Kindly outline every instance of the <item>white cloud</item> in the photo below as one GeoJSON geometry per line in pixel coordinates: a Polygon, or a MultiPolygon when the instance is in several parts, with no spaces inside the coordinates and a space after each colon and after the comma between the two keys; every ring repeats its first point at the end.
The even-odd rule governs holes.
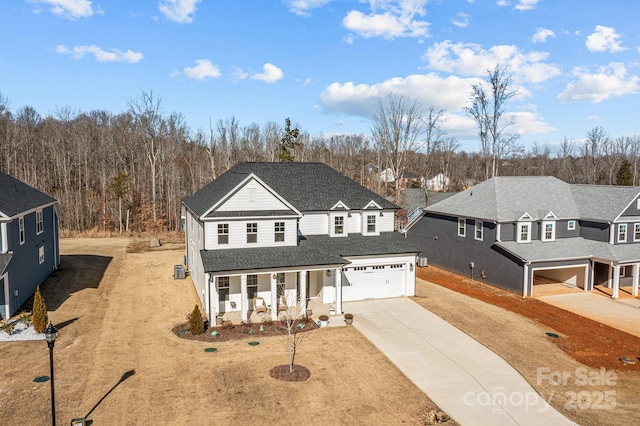
{"type": "Polygon", "coordinates": [[[210,78],[216,78],[221,77],[221,73],[218,67],[210,62],[209,60],[203,59],[198,59],[195,61],[196,65],[192,67],[188,67],[184,68],[182,72],[176,74],[182,74],[189,78],[200,80],[204,80],[210,78]]]}
{"type": "Polygon", "coordinates": [[[535,9],[536,6],[539,1],[540,0],[519,0],[517,4],[515,5],[515,9],[518,10],[522,11],[535,9]]]}
{"type": "Polygon", "coordinates": [[[28,0],[32,3],[43,3],[51,6],[51,12],[57,15],[65,18],[74,20],[83,17],[89,17],[93,15],[92,2],[87,0],[28,0]]]}
{"type": "Polygon", "coordinates": [[[164,0],[159,3],[159,11],[168,19],[180,23],[191,23],[193,20],[193,16],[197,8],[197,4],[202,0],[164,0]]]}
{"type": "Polygon", "coordinates": [[[56,53],[68,55],[74,59],[82,59],[85,54],[91,54],[99,62],[121,62],[136,63],[143,59],[142,53],[134,52],[131,50],[123,51],[116,49],[110,49],[110,51],[106,51],[95,45],[77,46],[70,48],[64,45],[60,45],[56,46],[56,53]]]}
{"type": "Polygon", "coordinates": [[[619,97],[630,94],[637,94],[640,90],[640,77],[633,75],[627,75],[627,71],[625,67],[622,63],[609,63],[611,64],[599,68],[596,73],[589,73],[587,69],[583,68],[578,68],[574,69],[574,75],[578,80],[568,84],[564,91],[556,98],[561,102],[580,101],[584,100],[593,103],[598,103],[603,101],[612,97],[619,97]]]}
{"type": "Polygon", "coordinates": [[[601,52],[605,51],[614,52],[620,52],[626,49],[621,45],[620,36],[613,28],[599,25],[597,25],[594,32],[586,38],[586,47],[592,52],[601,52]]]}
{"type": "Polygon", "coordinates": [[[496,3],[497,6],[505,7],[510,5],[510,1],[508,0],[497,0],[496,3]]]}
{"type": "Polygon", "coordinates": [[[297,15],[304,16],[308,16],[311,10],[321,7],[333,1],[334,0],[282,0],[289,8],[291,12],[297,15]]]}
{"type": "Polygon", "coordinates": [[[425,7],[427,0],[369,0],[369,4],[372,11],[368,15],[356,10],[349,11],[342,22],[345,27],[363,37],[380,37],[391,39],[398,37],[416,37],[427,36],[429,23],[425,21],[414,19],[418,16],[424,16],[426,12],[425,7]]]}
{"type": "Polygon", "coordinates": [[[460,12],[451,20],[452,24],[458,27],[465,28],[469,26],[469,15],[465,13],[461,12],[460,12]]]}
{"type": "Polygon", "coordinates": [[[508,67],[514,80],[532,83],[540,83],[560,74],[560,69],[555,65],[542,62],[548,58],[548,53],[532,51],[525,53],[513,45],[496,45],[487,50],[483,49],[480,45],[472,43],[454,43],[447,40],[440,43],[436,43],[427,49],[423,57],[428,63],[429,67],[436,70],[473,76],[486,76],[486,71],[492,69],[498,64],[508,67]]]}
{"type": "Polygon", "coordinates": [[[556,37],[555,32],[551,30],[546,28],[541,27],[537,28],[536,32],[532,37],[532,41],[534,44],[537,43],[542,43],[546,42],[549,37],[554,38],[556,37]]]}
{"type": "Polygon", "coordinates": [[[251,79],[256,80],[262,81],[269,84],[277,81],[283,78],[284,75],[282,70],[276,66],[270,63],[266,63],[263,67],[263,73],[259,73],[255,74],[250,77],[251,79]]]}

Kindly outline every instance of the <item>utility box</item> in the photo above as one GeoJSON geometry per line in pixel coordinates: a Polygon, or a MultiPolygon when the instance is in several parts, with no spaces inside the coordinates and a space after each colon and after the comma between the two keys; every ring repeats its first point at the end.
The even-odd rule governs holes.
{"type": "Polygon", "coordinates": [[[76,418],[71,420],[71,426],[85,426],[86,424],[85,418],[76,418]]]}
{"type": "Polygon", "coordinates": [[[174,279],[185,279],[186,275],[183,265],[175,265],[174,268],[174,279]]]}

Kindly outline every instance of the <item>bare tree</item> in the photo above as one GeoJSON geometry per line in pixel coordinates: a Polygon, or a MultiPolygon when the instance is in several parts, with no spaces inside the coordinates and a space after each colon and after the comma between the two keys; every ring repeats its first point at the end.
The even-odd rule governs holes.
{"type": "Polygon", "coordinates": [[[581,152],[582,158],[584,162],[583,172],[585,173],[585,180],[587,184],[594,184],[598,183],[600,174],[602,173],[601,167],[603,156],[606,151],[606,146],[608,143],[608,135],[602,127],[596,126],[587,133],[587,137],[582,147],[581,152]]]}
{"type": "Polygon", "coordinates": [[[465,108],[466,112],[476,123],[481,144],[482,153],[485,160],[485,178],[494,177],[498,175],[498,167],[500,159],[519,152],[521,148],[517,145],[518,135],[508,133],[507,129],[515,123],[515,117],[506,118],[505,113],[505,104],[511,99],[517,95],[516,91],[511,89],[512,80],[506,69],[499,64],[492,70],[487,70],[488,91],[481,83],[473,85],[470,97],[471,106],[465,108]]]}
{"type": "Polygon", "coordinates": [[[407,157],[417,150],[425,143],[421,138],[427,130],[422,114],[421,106],[417,100],[412,100],[401,95],[390,94],[384,99],[378,102],[376,111],[373,115],[373,121],[371,131],[379,150],[384,154],[387,167],[391,170],[396,186],[397,191],[406,169],[407,157]]]}

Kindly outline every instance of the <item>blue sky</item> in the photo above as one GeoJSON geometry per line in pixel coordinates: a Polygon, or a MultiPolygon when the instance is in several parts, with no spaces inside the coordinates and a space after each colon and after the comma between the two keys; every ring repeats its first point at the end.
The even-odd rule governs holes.
{"type": "Polygon", "coordinates": [[[235,116],[242,125],[275,121],[283,126],[285,117],[310,134],[370,133],[370,117],[378,100],[393,92],[417,100],[424,106],[446,110],[443,128],[460,141],[464,150],[479,151],[474,123],[464,113],[472,84],[485,80],[486,70],[498,63],[508,66],[519,94],[506,108],[516,118],[513,128],[528,149],[535,143],[555,145],[566,138],[580,141],[593,126],[601,126],[613,137],[636,135],[640,85],[640,31],[636,22],[640,12],[640,2],[588,0],[232,0],[89,1],[85,0],[11,0],[0,5],[0,92],[9,99],[12,112],[29,105],[46,117],[65,107],[84,112],[97,109],[118,113],[126,110],[128,101],[138,99],[143,91],[152,91],[161,98],[165,113],[180,112],[191,129],[208,131],[209,123],[235,116]]]}

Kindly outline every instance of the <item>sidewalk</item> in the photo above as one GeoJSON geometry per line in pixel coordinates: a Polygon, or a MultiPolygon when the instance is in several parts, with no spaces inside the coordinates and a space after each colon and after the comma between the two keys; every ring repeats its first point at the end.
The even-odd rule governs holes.
{"type": "Polygon", "coordinates": [[[508,425],[570,425],[574,424],[548,404],[524,379],[520,374],[501,358],[475,340],[429,311],[406,298],[397,298],[344,303],[344,310],[354,314],[354,325],[411,380],[444,411],[462,425],[485,425],[489,426],[508,425]]]}

